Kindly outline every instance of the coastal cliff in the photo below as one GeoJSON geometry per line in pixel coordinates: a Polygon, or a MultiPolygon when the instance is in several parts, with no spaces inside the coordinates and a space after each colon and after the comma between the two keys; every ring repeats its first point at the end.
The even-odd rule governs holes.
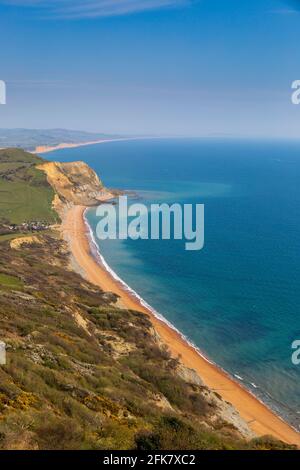
{"type": "MultiPolygon", "coordinates": [[[[61,233],[52,227],[29,236],[21,226],[9,233],[0,234],[0,309],[1,341],[6,342],[7,364],[0,367],[0,449],[140,449],[144,450],[177,449],[274,449],[291,447],[269,437],[256,439],[238,412],[216,392],[208,388],[194,370],[184,366],[179,358],[172,356],[153,326],[148,316],[141,312],[119,305],[118,296],[101,289],[70,268],[70,247],[61,237],[61,233]]],[[[111,196],[95,173],[83,162],[60,164],[33,160],[27,165],[38,165],[37,170],[46,172],[47,178],[41,179],[47,198],[50,189],[60,209],[81,205],[93,205],[111,196]]],[[[7,159],[13,156],[24,165],[30,154],[21,154],[10,151],[5,153],[4,173],[7,167],[7,159]]],[[[51,201],[47,200],[45,213],[50,210],[51,201]]],[[[1,183],[1,155],[0,151],[0,187],[1,183]]],[[[24,185],[29,177],[27,172],[24,185]]]]}
{"type": "Polygon", "coordinates": [[[113,194],[106,189],[95,172],[84,162],[80,161],[75,162],[64,163],[52,162],[48,162],[38,166],[38,168],[46,173],[49,184],[52,186],[55,192],[56,196],[54,203],[58,210],[63,205],[76,205],[93,206],[104,200],[112,198],[113,194]]]}

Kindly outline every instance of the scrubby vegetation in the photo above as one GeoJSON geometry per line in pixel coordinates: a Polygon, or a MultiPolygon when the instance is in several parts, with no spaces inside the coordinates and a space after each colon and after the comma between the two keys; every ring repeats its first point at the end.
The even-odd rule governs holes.
{"type": "Polygon", "coordinates": [[[177,363],[159,343],[146,316],[135,311],[125,311],[115,306],[116,296],[100,291],[67,268],[68,258],[65,245],[54,235],[42,234],[43,244],[23,246],[20,250],[10,249],[9,240],[0,244],[0,323],[1,339],[7,343],[7,365],[0,367],[0,449],[194,449],[276,448],[281,445],[269,439],[246,442],[232,425],[215,419],[217,411],[213,401],[207,401],[205,387],[184,381],[177,373],[177,363]]]}

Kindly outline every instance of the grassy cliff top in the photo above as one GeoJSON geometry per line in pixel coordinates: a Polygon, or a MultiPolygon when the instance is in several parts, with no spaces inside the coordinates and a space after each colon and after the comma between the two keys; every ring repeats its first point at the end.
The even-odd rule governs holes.
{"type": "Polygon", "coordinates": [[[5,149],[0,151],[0,223],[9,223],[20,224],[25,222],[38,221],[42,221],[48,223],[55,223],[58,219],[57,215],[52,209],[52,203],[54,196],[54,191],[47,181],[46,176],[43,171],[37,169],[36,165],[43,163],[43,159],[37,156],[19,149],[5,149]]]}
{"type": "Polygon", "coordinates": [[[0,150],[0,163],[9,163],[13,164],[14,163],[18,164],[19,163],[23,163],[27,165],[33,164],[37,164],[43,162],[42,158],[34,154],[30,153],[18,148],[6,148],[0,150]]]}

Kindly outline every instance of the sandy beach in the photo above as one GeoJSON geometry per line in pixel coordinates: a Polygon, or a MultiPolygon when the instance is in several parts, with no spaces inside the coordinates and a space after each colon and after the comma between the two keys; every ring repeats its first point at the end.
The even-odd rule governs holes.
{"type": "Polygon", "coordinates": [[[215,365],[204,358],[175,331],[166,324],[155,317],[152,312],[140,304],[139,300],[134,297],[97,262],[91,254],[87,230],[84,219],[84,206],[75,206],[67,211],[62,227],[63,235],[68,242],[74,259],[80,270],[88,280],[104,290],[116,293],[125,307],[143,312],[148,315],[153,325],[163,341],[168,346],[171,353],[174,357],[180,356],[184,365],[197,371],[200,376],[207,386],[216,391],[236,408],[252,430],[259,436],[266,435],[271,435],[290,444],[297,444],[300,448],[300,434],[283,421],[267,407],[215,365]]]}
{"type": "Polygon", "coordinates": [[[72,143],[61,143],[54,146],[37,146],[33,152],[31,153],[38,154],[43,154],[58,150],[60,150],[70,148],[75,148],[85,146],[109,142],[112,142],[116,140],[121,140],[119,139],[105,139],[107,140],[101,139],[103,140],[98,140],[86,142],[72,143]]]}
{"type": "Polygon", "coordinates": [[[144,137],[127,137],[111,139],[104,139],[92,141],[85,142],[71,143],[60,143],[54,146],[49,146],[45,145],[41,146],[37,146],[31,153],[36,154],[43,154],[58,150],[88,146],[98,144],[102,144],[114,142],[126,141],[137,140],[151,139],[160,138],[164,137],[144,137]]]}

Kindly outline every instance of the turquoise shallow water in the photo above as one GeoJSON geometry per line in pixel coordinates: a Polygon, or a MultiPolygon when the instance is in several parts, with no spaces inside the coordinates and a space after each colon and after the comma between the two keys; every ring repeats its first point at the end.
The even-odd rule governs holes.
{"type": "MultiPolygon", "coordinates": [[[[134,190],[139,195],[136,199],[147,204],[155,202],[205,203],[205,248],[198,252],[186,252],[182,241],[106,241],[100,243],[100,249],[106,260],[116,273],[151,305],[161,313],[208,356],[231,374],[239,376],[245,385],[295,426],[300,425],[300,367],[291,363],[291,342],[300,338],[300,227],[299,220],[300,198],[300,143],[284,141],[274,143],[251,141],[174,139],[119,142],[54,152],[47,155],[47,159],[63,161],[83,160],[96,170],[107,186],[134,190]]],[[[91,227],[95,228],[97,221],[94,208],[87,215],[91,227]]]]}

